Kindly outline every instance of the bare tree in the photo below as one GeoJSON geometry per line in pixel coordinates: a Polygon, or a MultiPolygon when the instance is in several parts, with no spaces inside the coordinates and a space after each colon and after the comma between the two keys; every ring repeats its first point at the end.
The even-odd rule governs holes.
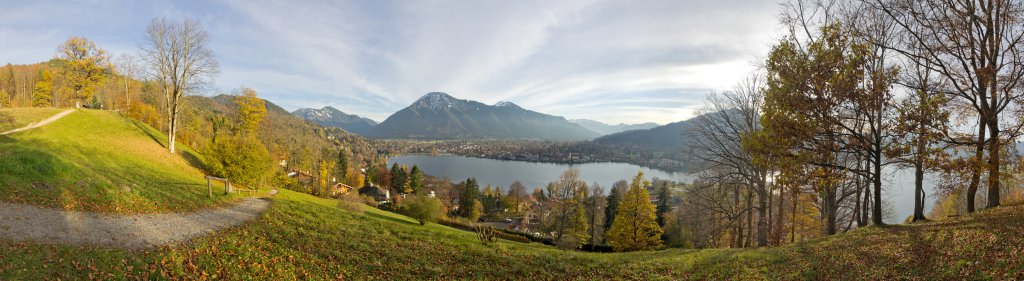
{"type": "MultiPolygon", "coordinates": [[[[757,208],[758,223],[757,228],[757,242],[759,246],[767,246],[768,242],[769,221],[767,215],[770,208],[768,201],[770,194],[768,183],[769,170],[765,161],[755,161],[748,143],[743,142],[761,130],[761,109],[764,99],[760,77],[754,75],[736,87],[735,91],[726,92],[721,95],[712,94],[708,99],[707,113],[696,117],[696,127],[692,132],[697,140],[693,155],[701,164],[701,170],[713,170],[717,172],[707,174],[719,177],[716,181],[720,183],[738,180],[741,185],[756,195],[758,203],[757,208]]],[[[725,187],[729,185],[715,185],[725,187]]]]}
{"type": "Polygon", "coordinates": [[[136,56],[129,53],[122,53],[116,60],[116,68],[121,72],[125,94],[125,110],[130,112],[131,98],[130,87],[132,80],[138,79],[141,71],[141,66],[136,56]]]}
{"type": "Polygon", "coordinates": [[[151,78],[159,83],[164,93],[167,118],[168,149],[171,153],[175,153],[175,136],[178,123],[178,116],[182,108],[182,97],[186,94],[197,92],[213,78],[219,71],[219,66],[208,46],[209,42],[209,36],[200,26],[197,21],[186,18],[180,23],[164,18],[152,19],[147,29],[146,40],[142,48],[143,59],[149,66],[148,70],[151,78]]]}

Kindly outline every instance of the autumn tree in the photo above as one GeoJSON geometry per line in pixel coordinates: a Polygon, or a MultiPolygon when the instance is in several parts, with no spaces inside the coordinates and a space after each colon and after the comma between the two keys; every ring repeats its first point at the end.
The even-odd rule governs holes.
{"type": "Polygon", "coordinates": [[[53,85],[54,83],[52,73],[48,70],[39,70],[38,79],[34,87],[32,105],[36,107],[45,107],[52,106],[53,92],[53,85]]]}
{"type": "Polygon", "coordinates": [[[643,173],[639,172],[633,179],[630,187],[624,195],[618,208],[615,222],[607,234],[609,242],[615,250],[620,252],[629,251],[654,250],[662,245],[661,237],[663,232],[656,220],[655,206],[651,203],[647,188],[650,183],[644,179],[643,173]]]}
{"type": "MultiPolygon", "coordinates": [[[[207,165],[214,175],[225,177],[244,184],[254,185],[261,182],[273,165],[271,156],[267,149],[256,135],[256,130],[264,120],[266,115],[266,109],[262,100],[250,89],[244,88],[240,92],[245,94],[233,97],[235,104],[240,110],[233,126],[235,134],[217,137],[217,131],[223,131],[224,128],[216,129],[219,127],[214,125],[215,131],[213,137],[205,155],[207,159],[207,165]]],[[[322,195],[326,189],[327,183],[320,182],[317,195],[322,195]]],[[[226,119],[216,118],[220,127],[228,126],[226,119]]],[[[325,168],[323,163],[318,163],[321,168],[325,168]]],[[[321,182],[325,178],[321,177],[321,182]]]]}
{"type": "Polygon", "coordinates": [[[1021,83],[1024,76],[1024,41],[1024,28],[1019,28],[1024,22],[1024,4],[1019,1],[1001,0],[960,1],[946,0],[927,0],[923,1],[901,0],[892,1],[875,0],[867,2],[893,20],[904,34],[905,40],[889,47],[926,68],[942,81],[935,91],[942,93],[965,109],[964,118],[977,118],[976,133],[952,134],[946,138],[949,142],[973,146],[974,154],[970,160],[970,182],[966,191],[968,213],[974,211],[974,201],[984,167],[988,169],[988,208],[1000,205],[1001,170],[1006,161],[1002,156],[1004,146],[1020,135],[1024,124],[1015,109],[1021,106],[1024,93],[1021,89],[1021,83]],[[984,156],[987,149],[987,161],[984,156]]]}
{"type": "Polygon", "coordinates": [[[902,166],[910,166],[914,171],[914,209],[912,221],[917,222],[927,219],[924,212],[926,195],[923,187],[924,181],[924,173],[932,171],[941,171],[944,162],[948,162],[949,155],[944,151],[947,147],[943,145],[944,133],[948,131],[949,117],[951,113],[948,108],[948,100],[944,94],[934,91],[938,86],[933,78],[927,62],[917,62],[912,60],[906,68],[912,70],[903,79],[912,92],[898,102],[897,107],[898,115],[895,121],[896,143],[887,153],[889,157],[897,159],[902,166]]]}
{"type": "Polygon", "coordinates": [[[61,74],[67,84],[68,95],[76,100],[76,107],[83,102],[88,102],[93,96],[96,90],[96,86],[103,82],[105,72],[109,66],[107,55],[105,51],[97,47],[94,42],[82,37],[73,37],[58,47],[58,58],[64,61],[64,66],[61,70],[61,74]]]}
{"type": "Polygon", "coordinates": [[[603,242],[605,230],[604,226],[605,222],[605,216],[607,200],[604,195],[604,191],[602,187],[595,182],[590,188],[584,203],[584,205],[586,212],[589,235],[589,239],[588,243],[592,245],[597,245],[603,242]]]}
{"type": "Polygon", "coordinates": [[[509,202],[508,206],[512,206],[514,212],[518,214],[521,210],[520,209],[523,202],[527,197],[526,187],[518,180],[510,184],[507,197],[509,202]]]}
{"type": "Polygon", "coordinates": [[[150,76],[159,86],[164,96],[164,101],[166,109],[168,148],[171,153],[175,153],[175,140],[178,127],[179,115],[183,107],[182,97],[187,94],[197,92],[219,72],[219,67],[209,47],[209,37],[206,31],[201,28],[198,22],[188,18],[179,23],[165,18],[152,19],[148,27],[142,49],[142,58],[147,63],[150,76]]]}
{"type": "Polygon", "coordinates": [[[335,163],[332,161],[322,160],[319,166],[318,181],[318,189],[315,195],[322,196],[326,196],[331,184],[330,180],[335,168],[335,163]]]}
{"type": "Polygon", "coordinates": [[[557,181],[549,184],[549,204],[552,214],[545,223],[554,235],[555,242],[562,248],[576,248],[589,240],[588,223],[584,206],[588,187],[581,179],[578,170],[570,169],[562,173],[557,181]]]}
{"type": "Polygon", "coordinates": [[[254,136],[266,117],[267,111],[264,100],[258,97],[256,93],[253,89],[244,86],[239,89],[239,93],[235,98],[235,103],[238,108],[238,129],[243,136],[254,136]]]}

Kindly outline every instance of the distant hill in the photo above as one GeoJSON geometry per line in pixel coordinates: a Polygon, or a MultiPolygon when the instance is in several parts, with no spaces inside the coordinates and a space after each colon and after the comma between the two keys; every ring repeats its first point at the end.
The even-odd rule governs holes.
{"type": "Polygon", "coordinates": [[[363,135],[370,133],[373,127],[378,124],[376,121],[355,115],[351,115],[329,106],[320,109],[304,108],[297,110],[291,113],[304,119],[314,122],[323,126],[340,128],[352,133],[363,135]]]}
{"type": "Polygon", "coordinates": [[[595,132],[603,136],[626,131],[648,129],[659,126],[658,124],[651,122],[639,124],[627,124],[621,123],[616,125],[612,125],[593,120],[585,119],[575,119],[569,121],[579,125],[587,129],[595,132]]]}
{"type": "Polygon", "coordinates": [[[690,130],[695,127],[694,118],[682,121],[676,122],[648,129],[634,130],[616,133],[595,139],[593,142],[599,144],[632,146],[641,147],[658,150],[680,150],[689,146],[689,137],[683,133],[690,130]]]}
{"type": "Polygon", "coordinates": [[[588,140],[600,135],[562,117],[549,115],[524,109],[511,102],[500,102],[493,105],[488,105],[475,101],[458,99],[440,91],[427,94],[409,106],[397,112],[375,127],[371,136],[382,138],[446,139],[494,138],[561,140],[588,140]]]}
{"type": "MultiPolygon", "coordinates": [[[[365,159],[372,159],[375,152],[369,145],[364,138],[337,128],[325,127],[294,115],[281,107],[269,101],[264,100],[267,111],[267,115],[260,129],[259,136],[262,142],[275,157],[286,156],[289,163],[289,168],[311,170],[317,156],[312,153],[333,146],[336,141],[345,146],[359,162],[365,159]]],[[[237,96],[229,95],[218,95],[213,97],[193,96],[187,96],[190,107],[185,108],[183,123],[188,124],[188,118],[192,117],[201,119],[199,131],[206,132],[191,145],[202,148],[208,140],[211,129],[209,120],[214,116],[221,115],[231,118],[237,114],[237,106],[234,101],[237,96]]]]}

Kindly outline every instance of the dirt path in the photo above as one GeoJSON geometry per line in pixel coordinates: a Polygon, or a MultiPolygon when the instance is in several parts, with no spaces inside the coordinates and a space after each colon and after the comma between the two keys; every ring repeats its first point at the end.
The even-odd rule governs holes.
{"type": "Polygon", "coordinates": [[[24,127],[15,129],[5,132],[0,133],[0,135],[4,135],[18,132],[36,128],[46,125],[55,121],[73,112],[73,109],[69,109],[52,116],[44,120],[38,122],[32,123],[24,127]]]}
{"type": "Polygon", "coordinates": [[[190,213],[173,214],[104,215],[94,213],[70,211],[15,203],[0,202],[0,238],[18,241],[30,241],[46,244],[92,245],[132,249],[140,249],[181,242],[229,227],[239,225],[255,218],[271,204],[269,199],[248,198],[227,207],[190,213]]]}

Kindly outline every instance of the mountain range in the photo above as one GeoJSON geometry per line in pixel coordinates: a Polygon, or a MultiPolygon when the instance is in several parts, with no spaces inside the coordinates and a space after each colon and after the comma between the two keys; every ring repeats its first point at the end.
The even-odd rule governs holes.
{"type": "Polygon", "coordinates": [[[349,132],[361,135],[366,135],[371,133],[374,126],[378,124],[376,121],[355,115],[351,115],[329,106],[320,109],[306,108],[301,108],[291,113],[297,116],[326,127],[334,127],[341,128],[349,132]]]}
{"type": "Polygon", "coordinates": [[[627,124],[621,123],[616,125],[612,125],[593,120],[585,119],[575,119],[570,121],[599,134],[603,136],[626,131],[648,129],[659,126],[658,124],[651,122],[639,124],[627,124]]]}
{"type": "Polygon", "coordinates": [[[488,105],[475,101],[458,99],[442,92],[431,92],[422,97],[409,106],[395,113],[376,126],[368,136],[382,138],[449,139],[493,138],[563,140],[589,140],[600,135],[562,117],[545,114],[525,109],[511,102],[499,102],[493,105],[488,105]]]}

